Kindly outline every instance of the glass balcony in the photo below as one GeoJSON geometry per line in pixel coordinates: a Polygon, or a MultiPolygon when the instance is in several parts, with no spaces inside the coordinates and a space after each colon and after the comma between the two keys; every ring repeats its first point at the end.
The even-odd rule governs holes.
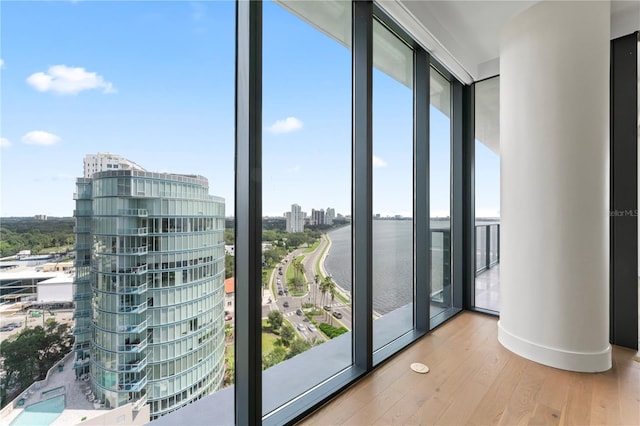
{"type": "Polygon", "coordinates": [[[85,243],[81,243],[83,244],[75,244],[74,246],[74,250],[78,251],[79,250],[90,250],[91,248],[91,244],[85,243]]]}
{"type": "Polygon", "coordinates": [[[147,266],[146,264],[138,266],[127,268],[123,268],[118,270],[117,273],[122,274],[135,274],[137,275],[142,274],[147,272],[147,266]]]}
{"type": "Polygon", "coordinates": [[[138,353],[147,348],[147,340],[145,339],[141,341],[136,341],[136,340],[118,346],[118,351],[121,352],[138,353]]]}
{"type": "Polygon", "coordinates": [[[144,246],[140,247],[135,247],[125,248],[121,250],[119,250],[118,254],[126,254],[139,255],[143,255],[148,254],[148,250],[147,246],[144,246]]]}
{"type": "Polygon", "coordinates": [[[78,216],[91,216],[93,215],[93,211],[89,209],[83,209],[81,210],[73,210],[73,216],[77,217],[78,216]]]}
{"type": "Polygon", "coordinates": [[[122,325],[118,327],[118,332],[121,333],[140,333],[145,331],[147,327],[147,320],[145,320],[139,324],[126,325],[122,325]]]}
{"type": "Polygon", "coordinates": [[[143,371],[147,365],[147,361],[146,357],[141,359],[132,360],[125,364],[121,364],[117,367],[119,372],[124,372],[135,373],[143,371]]]}
{"type": "Polygon", "coordinates": [[[148,210],[146,209],[119,209],[118,212],[119,216],[124,216],[143,217],[147,217],[148,215],[148,210]]]}
{"type": "Polygon", "coordinates": [[[74,369],[84,367],[90,364],[91,360],[91,358],[89,357],[87,357],[83,359],[78,359],[74,361],[73,367],[74,369]]]}
{"type": "Polygon", "coordinates": [[[478,224],[475,227],[476,260],[475,271],[475,306],[481,308],[499,312],[500,308],[500,270],[499,266],[500,258],[500,247],[499,243],[500,229],[500,223],[494,223],[478,224]]]}
{"type": "Polygon", "coordinates": [[[80,351],[86,351],[90,349],[90,342],[79,342],[74,345],[73,350],[77,352],[80,351]]]}
{"type": "Polygon", "coordinates": [[[147,291],[148,286],[146,282],[142,284],[137,286],[118,286],[117,289],[117,293],[120,294],[141,294],[147,291]]]}
{"type": "Polygon", "coordinates": [[[90,317],[91,313],[91,310],[89,309],[78,310],[76,309],[73,314],[73,318],[83,318],[90,317]]]}
{"type": "Polygon", "coordinates": [[[147,382],[146,376],[139,379],[128,380],[122,381],[118,383],[118,391],[135,392],[142,390],[145,386],[147,382]]]}
{"type": "Polygon", "coordinates": [[[87,300],[91,299],[91,293],[86,292],[84,293],[73,294],[73,301],[76,301],[87,300]]]}
{"type": "Polygon", "coordinates": [[[137,228],[119,229],[118,231],[118,235],[141,236],[146,236],[148,233],[148,228],[146,227],[140,227],[142,228],[137,228]]]}
{"type": "Polygon", "coordinates": [[[90,233],[91,229],[90,227],[79,227],[77,226],[73,228],[75,234],[76,233],[90,233]]]}
{"type": "Polygon", "coordinates": [[[147,303],[145,300],[144,302],[137,304],[125,304],[121,306],[118,307],[118,312],[123,313],[128,313],[137,314],[145,312],[147,309],[147,303]]]}
{"type": "Polygon", "coordinates": [[[73,335],[78,335],[90,332],[91,331],[91,327],[85,326],[81,327],[75,327],[73,330],[73,335]]]}

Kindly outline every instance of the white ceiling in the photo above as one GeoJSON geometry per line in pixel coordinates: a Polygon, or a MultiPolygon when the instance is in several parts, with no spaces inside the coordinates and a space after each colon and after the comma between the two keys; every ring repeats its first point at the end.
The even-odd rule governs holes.
{"type": "MultiPolygon", "coordinates": [[[[441,1],[419,0],[381,0],[378,4],[397,20],[412,36],[445,65],[461,80],[468,83],[499,74],[499,35],[504,25],[515,16],[538,2],[529,0],[483,1],[441,1]]],[[[611,11],[611,36],[615,38],[640,30],[640,1],[613,0],[611,11]]]]}

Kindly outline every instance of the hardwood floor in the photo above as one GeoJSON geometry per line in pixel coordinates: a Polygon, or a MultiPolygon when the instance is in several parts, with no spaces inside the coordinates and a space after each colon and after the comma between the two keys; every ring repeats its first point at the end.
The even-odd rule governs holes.
{"type": "Polygon", "coordinates": [[[497,340],[497,319],[480,314],[465,312],[420,340],[299,423],[299,425],[425,425],[429,424],[514,425],[640,425],[640,363],[633,360],[636,351],[613,347],[613,368],[607,372],[592,374],[563,371],[528,361],[504,349],[497,340]],[[409,367],[412,362],[423,362],[432,370],[427,374],[414,373],[409,367]]]}

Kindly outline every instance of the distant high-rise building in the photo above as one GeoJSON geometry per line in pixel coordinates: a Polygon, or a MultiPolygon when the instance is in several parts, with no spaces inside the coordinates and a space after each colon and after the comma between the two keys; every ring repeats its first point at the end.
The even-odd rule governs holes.
{"type": "Polygon", "coordinates": [[[41,214],[37,214],[39,215],[35,215],[34,217],[36,220],[47,221],[48,218],[47,215],[41,214]]]}
{"type": "MultiPolygon", "coordinates": [[[[222,198],[209,195],[208,180],[202,176],[147,172],[138,166],[125,169],[118,167],[77,178],[76,207],[76,276],[74,281],[76,356],[74,366],[77,376],[88,374],[90,386],[96,399],[112,409],[134,401],[134,411],[149,403],[152,420],[217,390],[222,386],[224,371],[224,242],[225,206],[222,198]]],[[[120,160],[118,164],[136,164],[112,155],[120,160]]]]}
{"type": "Polygon", "coordinates": [[[302,211],[300,206],[294,203],[291,207],[291,212],[285,213],[286,221],[286,228],[287,232],[291,233],[304,232],[304,223],[305,213],[302,211]]]}
{"type": "Polygon", "coordinates": [[[120,156],[106,152],[102,152],[95,155],[91,154],[86,155],[84,159],[84,178],[90,178],[95,173],[97,172],[113,170],[133,170],[144,171],[144,168],[135,163],[120,156]]]}
{"type": "Polygon", "coordinates": [[[323,209],[319,210],[312,209],[311,223],[314,225],[324,225],[325,223],[325,213],[323,209]]]}
{"type": "Polygon", "coordinates": [[[333,225],[333,221],[336,217],[335,209],[330,207],[326,209],[325,218],[325,224],[329,225],[333,225]]]}

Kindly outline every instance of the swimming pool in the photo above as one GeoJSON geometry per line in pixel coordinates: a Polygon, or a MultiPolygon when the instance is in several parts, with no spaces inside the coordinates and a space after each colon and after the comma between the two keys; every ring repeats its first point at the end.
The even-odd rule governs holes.
{"type": "Polygon", "coordinates": [[[10,426],[48,426],[59,417],[65,408],[65,395],[61,395],[30,405],[24,409],[24,411],[10,423],[10,426]]]}

